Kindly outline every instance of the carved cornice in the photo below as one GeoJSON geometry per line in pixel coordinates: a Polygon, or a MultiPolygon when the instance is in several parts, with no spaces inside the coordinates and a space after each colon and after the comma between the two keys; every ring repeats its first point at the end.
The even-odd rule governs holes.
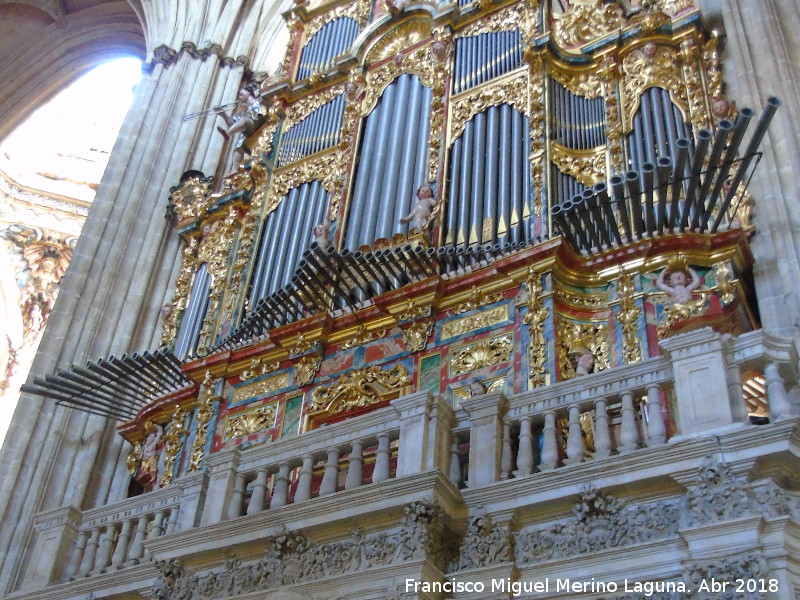
{"type": "Polygon", "coordinates": [[[146,73],[151,74],[157,65],[161,65],[166,68],[175,65],[182,54],[187,54],[192,58],[204,61],[212,56],[216,56],[219,62],[219,67],[248,67],[250,60],[247,56],[231,57],[227,57],[223,55],[223,48],[218,44],[211,44],[203,48],[199,48],[192,42],[187,41],[182,44],[178,51],[164,44],[155,48],[153,52],[153,57],[149,62],[143,63],[142,70],[146,73]]]}

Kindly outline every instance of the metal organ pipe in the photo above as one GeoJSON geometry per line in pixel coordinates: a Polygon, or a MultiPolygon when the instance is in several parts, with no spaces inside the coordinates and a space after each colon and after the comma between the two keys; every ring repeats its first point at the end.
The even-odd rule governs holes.
{"type": "Polygon", "coordinates": [[[701,224],[701,229],[704,230],[707,224],[714,206],[718,199],[731,167],[734,161],[745,132],[750,121],[755,114],[753,110],[745,107],[740,110],[738,115],[722,163],[713,188],[710,195],[708,207],[701,224]]]}
{"type": "Polygon", "coordinates": [[[706,211],[711,212],[711,206],[706,207],[705,201],[711,187],[711,183],[714,178],[727,138],[733,127],[733,123],[726,119],[724,119],[719,122],[718,126],[712,147],[705,174],[702,179],[696,205],[695,213],[692,217],[692,228],[693,230],[698,228],[706,211]]]}
{"type": "Polygon", "coordinates": [[[677,140],[677,155],[675,168],[673,172],[673,177],[670,194],[671,198],[671,208],[668,223],[668,228],[671,233],[673,228],[679,224],[679,201],[684,171],[688,161],[689,149],[691,145],[691,141],[685,138],[681,138],[677,140]]]}
{"type": "Polygon", "coordinates": [[[654,177],[655,168],[653,164],[648,162],[642,166],[642,176],[645,206],[645,231],[652,236],[655,232],[656,226],[656,222],[653,201],[654,177]]]}
{"type": "Polygon", "coordinates": [[[594,186],[593,190],[603,211],[608,228],[610,232],[617,244],[621,244],[622,242],[619,232],[619,227],[617,223],[608,193],[607,185],[603,182],[599,182],[594,186]]]}
{"type": "MultiPolygon", "coordinates": [[[[509,162],[510,146],[515,142],[512,135],[511,120],[512,116],[509,105],[504,104],[499,106],[500,116],[500,135],[499,154],[498,201],[500,207],[509,206],[510,191],[509,162]]],[[[521,215],[516,212],[516,207],[512,204],[512,208],[506,222],[507,229],[504,233],[499,230],[499,225],[495,227],[496,235],[492,240],[511,238],[514,242],[518,241],[518,228],[514,218],[521,220],[521,215]]]]}
{"type": "Polygon", "coordinates": [[[698,185],[700,176],[703,166],[703,161],[710,139],[711,141],[712,135],[710,131],[703,129],[698,132],[698,141],[692,161],[691,168],[691,174],[681,217],[680,231],[684,231],[689,224],[689,218],[693,208],[695,192],[698,185]]]}
{"type": "Polygon", "coordinates": [[[657,229],[659,233],[664,231],[666,224],[667,194],[671,169],[672,163],[670,159],[666,157],[660,157],[657,162],[658,198],[657,219],[657,229]]]}
{"type": "Polygon", "coordinates": [[[633,228],[637,239],[641,239],[644,231],[644,224],[642,216],[642,208],[640,195],[639,178],[637,171],[631,170],[626,173],[625,178],[625,182],[630,203],[630,209],[632,213],[633,228]]]}
{"type": "Polygon", "coordinates": [[[486,172],[484,180],[484,194],[483,219],[491,219],[490,237],[484,240],[481,234],[479,243],[490,243],[496,241],[498,224],[496,217],[497,213],[498,165],[498,143],[503,144],[507,141],[503,133],[499,131],[498,107],[492,106],[487,109],[487,137],[486,160],[486,172]]]}
{"type": "Polygon", "coordinates": [[[756,154],[757,149],[761,142],[768,126],[774,116],[777,109],[782,103],[780,99],[774,96],[767,99],[767,106],[762,114],[745,151],[744,156],[737,169],[718,214],[711,229],[712,233],[716,231],[737,192],[738,187],[747,171],[756,154]]]}
{"type": "MultiPolygon", "coordinates": [[[[380,173],[374,174],[380,182],[377,189],[381,195],[381,199],[374,231],[368,235],[367,241],[386,237],[392,232],[396,205],[396,192],[400,173],[394,170],[380,169],[380,173]]],[[[389,161],[401,154],[403,149],[403,142],[407,119],[405,113],[399,110],[387,110],[390,122],[388,134],[389,136],[387,152],[389,161]]],[[[401,76],[397,82],[397,96],[402,99],[406,98],[409,79],[401,76]]],[[[408,161],[403,161],[403,166],[408,167],[408,161]]],[[[386,154],[379,154],[379,157],[386,157],[386,154]]]]}

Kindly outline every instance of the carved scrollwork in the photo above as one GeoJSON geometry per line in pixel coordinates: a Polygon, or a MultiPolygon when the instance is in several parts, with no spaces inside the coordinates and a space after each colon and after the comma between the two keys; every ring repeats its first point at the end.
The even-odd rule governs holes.
{"type": "Polygon", "coordinates": [[[634,303],[634,284],[631,274],[622,274],[619,279],[617,287],[619,302],[619,311],[615,317],[622,326],[623,342],[623,362],[627,364],[639,361],[642,357],[640,345],[637,334],[637,327],[641,311],[634,303]]]}
{"type": "Polygon", "coordinates": [[[463,302],[456,306],[453,310],[453,314],[459,314],[485,306],[500,301],[503,297],[503,293],[486,294],[483,289],[478,289],[475,285],[471,289],[469,297],[463,302]]]}
{"type": "Polygon", "coordinates": [[[169,199],[171,209],[175,211],[179,220],[202,217],[214,201],[210,197],[211,178],[203,176],[201,172],[187,177],[177,186],[171,188],[169,199]]]}
{"type": "Polygon", "coordinates": [[[340,376],[335,384],[315,389],[312,395],[312,402],[309,410],[310,414],[324,413],[334,414],[379,403],[391,394],[398,394],[407,386],[411,384],[411,379],[407,370],[403,365],[397,364],[387,370],[374,366],[354,370],[340,376]]]}
{"type": "Polygon", "coordinates": [[[691,526],[707,524],[743,516],[750,514],[751,502],[746,491],[746,480],[735,476],[730,466],[711,457],[707,457],[698,469],[695,484],[688,486],[687,493],[689,504],[686,516],[687,524],[691,526]]]}
{"type": "Polygon", "coordinates": [[[182,444],[183,438],[188,432],[184,425],[185,413],[178,405],[175,410],[166,432],[163,437],[164,443],[164,462],[162,475],[159,482],[161,487],[169,485],[172,481],[174,465],[182,444]]]}
{"type": "Polygon", "coordinates": [[[483,328],[499,324],[509,319],[509,309],[508,305],[503,305],[477,313],[444,323],[441,330],[441,339],[446,340],[473,331],[483,328]]]}
{"type": "Polygon", "coordinates": [[[271,428],[274,424],[278,404],[270,403],[248,411],[231,415],[226,418],[223,433],[223,439],[226,441],[233,438],[244,436],[271,428]]]}
{"type": "Polygon", "coordinates": [[[340,84],[325,89],[318,93],[306,96],[286,107],[285,112],[284,131],[288,131],[292,127],[310,115],[319,108],[344,93],[345,84],[340,84]]]}
{"type": "Polygon", "coordinates": [[[312,382],[321,363],[321,360],[319,356],[312,354],[308,354],[301,357],[295,365],[295,376],[298,386],[304,386],[309,384],[312,382]]]}
{"type": "Polygon", "coordinates": [[[342,178],[341,165],[336,151],[328,151],[309,160],[304,160],[289,167],[275,174],[270,191],[266,209],[265,216],[277,208],[283,196],[293,188],[313,180],[319,180],[325,190],[329,192],[332,198],[336,197],[341,191],[342,178]]]}
{"type": "Polygon", "coordinates": [[[451,102],[451,109],[452,113],[451,120],[449,141],[451,145],[463,132],[467,122],[474,116],[490,107],[506,103],[512,106],[524,114],[529,115],[527,73],[521,73],[487,87],[481,87],[475,92],[457,99],[451,102]]]}
{"type": "Polygon", "coordinates": [[[555,16],[553,25],[555,41],[564,49],[576,49],[586,44],[593,42],[619,30],[622,22],[618,7],[613,3],[606,3],[599,0],[580,0],[573,3],[569,11],[561,15],[555,16]]]}
{"type": "Polygon", "coordinates": [[[384,90],[391,82],[402,74],[407,73],[417,75],[425,86],[430,88],[434,87],[437,66],[429,60],[429,46],[423,46],[415,49],[407,54],[402,52],[396,54],[394,60],[390,60],[368,73],[365,80],[366,92],[360,104],[361,116],[367,116],[376,105],[384,90]]]}
{"type": "Polygon", "coordinates": [[[604,146],[590,150],[574,150],[568,149],[556,142],[551,142],[551,157],[553,162],[560,171],[573,176],[586,187],[590,187],[596,183],[605,179],[606,169],[606,155],[604,146]]]}
{"type": "Polygon", "coordinates": [[[166,305],[162,311],[162,318],[163,330],[160,345],[166,346],[173,342],[176,335],[178,318],[187,305],[191,284],[194,278],[197,247],[199,241],[197,237],[192,237],[184,247],[182,251],[182,262],[176,282],[175,293],[171,305],[166,305]]]}
{"type": "Polygon", "coordinates": [[[211,419],[213,412],[213,404],[216,399],[214,393],[214,379],[210,371],[207,371],[203,382],[203,391],[200,397],[197,410],[195,414],[195,418],[197,425],[189,463],[188,472],[196,471],[200,468],[205,452],[205,446],[207,435],[208,425],[211,419]]]}
{"type": "Polygon", "coordinates": [[[623,82],[624,98],[623,102],[625,125],[625,130],[629,131],[632,127],[633,117],[638,107],[641,95],[645,90],[651,87],[661,87],[669,91],[671,98],[686,116],[690,114],[686,88],[681,71],[681,60],[674,48],[667,46],[659,46],[651,42],[625,56],[622,62],[622,68],[625,76],[623,82]]]}
{"type": "Polygon", "coordinates": [[[610,350],[608,338],[608,327],[606,323],[577,322],[560,316],[557,321],[558,336],[557,355],[561,375],[563,379],[570,379],[576,375],[575,366],[572,359],[574,355],[588,352],[592,355],[594,372],[608,368],[610,364],[610,350]]]}
{"type": "Polygon", "coordinates": [[[510,360],[513,352],[513,333],[509,333],[480,340],[455,349],[451,350],[450,368],[451,376],[473,371],[481,368],[495,365],[510,360]]]}
{"type": "Polygon", "coordinates": [[[360,0],[356,2],[346,3],[338,6],[332,10],[317,16],[304,25],[303,31],[306,41],[310,40],[317,32],[330,22],[338,18],[345,17],[353,18],[363,28],[369,15],[370,3],[368,0],[360,0]]]}
{"type": "Polygon", "coordinates": [[[508,562],[511,558],[511,542],[508,524],[498,525],[484,509],[480,509],[468,518],[465,534],[459,550],[458,558],[451,567],[450,572],[480,568],[508,562]]]}
{"type": "Polygon", "coordinates": [[[550,63],[550,73],[553,78],[574,94],[588,98],[597,98],[602,96],[602,77],[601,72],[595,69],[589,71],[564,69],[555,64],[550,63]]]}
{"type": "Polygon", "coordinates": [[[528,279],[526,280],[527,296],[526,306],[528,310],[523,319],[523,323],[528,325],[530,341],[528,347],[529,379],[531,387],[538,387],[546,384],[547,370],[547,345],[544,335],[544,324],[549,315],[549,311],[542,301],[543,287],[540,274],[529,268],[528,279]]]}
{"type": "Polygon", "coordinates": [[[426,347],[428,338],[431,334],[433,327],[433,323],[432,319],[420,319],[413,322],[402,330],[403,337],[406,344],[412,352],[417,352],[422,350],[426,347]]]}
{"type": "Polygon", "coordinates": [[[529,97],[530,108],[529,109],[531,138],[529,159],[530,163],[533,192],[533,204],[535,217],[542,217],[543,169],[542,165],[545,155],[545,129],[546,111],[544,77],[544,62],[540,53],[528,57],[530,68],[530,73],[528,77],[529,97]]]}
{"type": "Polygon", "coordinates": [[[538,32],[537,22],[535,16],[538,9],[538,2],[519,2],[499,10],[479,20],[473,21],[457,31],[455,36],[459,38],[479,35],[483,33],[490,33],[520,29],[525,38],[529,39],[538,32]]]}

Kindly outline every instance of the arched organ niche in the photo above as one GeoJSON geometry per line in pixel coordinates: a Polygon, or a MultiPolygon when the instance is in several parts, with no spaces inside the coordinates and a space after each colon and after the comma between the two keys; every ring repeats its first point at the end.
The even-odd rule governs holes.
{"type": "Polygon", "coordinates": [[[307,41],[302,50],[297,70],[297,80],[302,80],[315,73],[325,72],[333,66],[335,58],[343,54],[351,47],[357,36],[360,28],[358,22],[349,17],[339,17],[327,23],[307,41]]]}
{"type": "Polygon", "coordinates": [[[530,126],[526,116],[508,104],[489,107],[476,115],[465,125],[463,133],[454,141],[450,155],[448,201],[444,219],[444,239],[446,244],[467,247],[476,245],[526,241],[531,239],[529,200],[530,194],[530,169],[527,157],[530,144],[530,126]]]}
{"type": "Polygon", "coordinates": [[[287,130],[282,137],[277,156],[277,166],[281,167],[332,147],[339,143],[340,138],[345,100],[344,95],[341,94],[317,109],[301,121],[287,130]]]}
{"type": "Polygon", "coordinates": [[[399,221],[409,213],[417,189],[427,182],[427,148],[431,99],[431,90],[423,85],[416,75],[402,74],[387,86],[376,106],[365,120],[362,131],[358,165],[355,175],[344,245],[349,250],[356,250],[362,245],[370,245],[377,239],[390,237],[407,229],[399,221]]]}
{"type": "Polygon", "coordinates": [[[301,256],[308,248],[313,240],[313,229],[318,224],[324,222],[330,196],[319,181],[314,180],[291,189],[281,200],[277,208],[265,218],[256,252],[256,258],[250,286],[249,300],[252,307],[259,300],[273,294],[290,283],[301,256]]]}
{"type": "Polygon", "coordinates": [[[184,359],[194,354],[198,345],[201,329],[208,310],[211,285],[211,277],[207,263],[203,263],[196,269],[185,311],[182,316],[179,330],[175,344],[175,354],[179,359],[184,359]]]}
{"type": "Polygon", "coordinates": [[[510,31],[488,32],[477,35],[460,37],[456,39],[453,79],[453,93],[457,94],[514,70],[522,65],[523,42],[518,29],[510,31]]]}

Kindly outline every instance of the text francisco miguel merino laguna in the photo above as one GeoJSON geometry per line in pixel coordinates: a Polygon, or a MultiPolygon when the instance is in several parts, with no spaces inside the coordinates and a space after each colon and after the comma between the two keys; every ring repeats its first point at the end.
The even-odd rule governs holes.
{"type": "Polygon", "coordinates": [[[563,579],[545,579],[541,581],[512,581],[508,579],[492,579],[491,582],[449,580],[441,582],[423,582],[412,579],[405,579],[405,593],[473,593],[490,592],[511,593],[514,598],[524,593],[570,592],[577,593],[613,593],[618,591],[642,593],[647,596],[662,592],[688,592],[685,582],[679,581],[629,581],[625,579],[622,584],[595,580],[577,581],[567,578],[563,579]]]}

